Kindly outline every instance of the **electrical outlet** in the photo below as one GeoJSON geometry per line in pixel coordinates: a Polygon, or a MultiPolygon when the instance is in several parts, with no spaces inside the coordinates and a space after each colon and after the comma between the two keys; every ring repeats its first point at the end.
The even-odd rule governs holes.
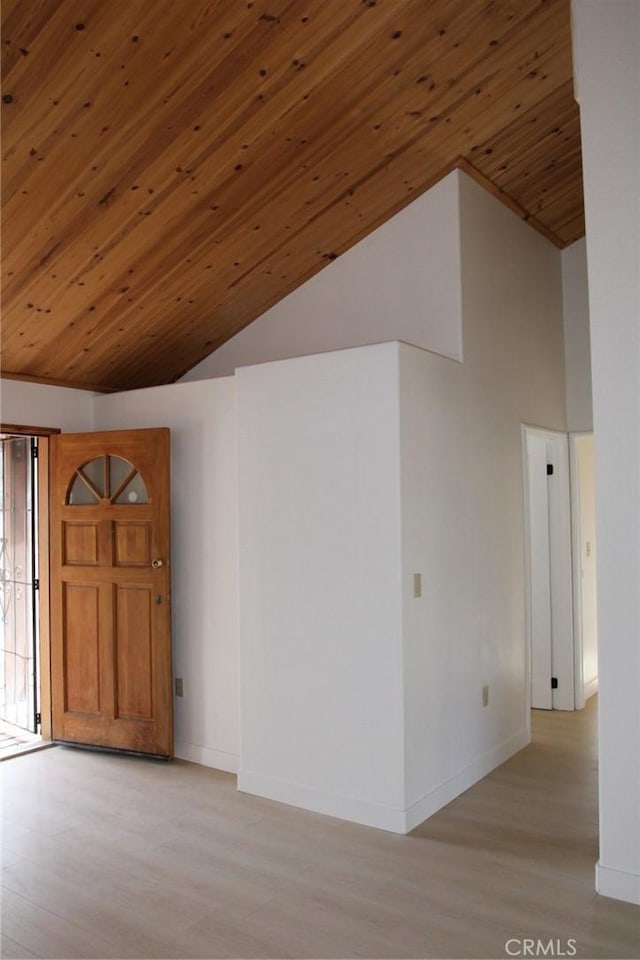
{"type": "Polygon", "coordinates": [[[176,677],[175,680],[175,693],[176,697],[184,697],[183,679],[176,677]]]}
{"type": "Polygon", "coordinates": [[[413,592],[414,598],[418,598],[422,597],[422,577],[421,573],[414,573],[413,578],[413,592]]]}
{"type": "Polygon", "coordinates": [[[482,706],[484,707],[488,706],[489,702],[489,685],[484,685],[482,689],[482,706]]]}

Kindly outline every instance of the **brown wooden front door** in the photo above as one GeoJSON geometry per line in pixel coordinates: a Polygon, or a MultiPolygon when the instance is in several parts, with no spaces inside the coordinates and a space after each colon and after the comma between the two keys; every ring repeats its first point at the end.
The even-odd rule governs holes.
{"type": "Polygon", "coordinates": [[[170,757],[173,752],[173,718],[169,552],[169,430],[164,428],[82,434],[62,434],[51,438],[51,635],[52,739],[170,757]]]}

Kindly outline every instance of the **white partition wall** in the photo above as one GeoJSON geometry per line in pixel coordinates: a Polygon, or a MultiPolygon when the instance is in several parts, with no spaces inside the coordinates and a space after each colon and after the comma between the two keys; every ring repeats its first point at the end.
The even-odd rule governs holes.
{"type": "Polygon", "coordinates": [[[244,367],[237,371],[240,556],[240,676],[241,704],[240,789],[403,833],[413,827],[528,742],[521,422],[566,430],[560,253],[466,176],[458,174],[465,354],[463,364],[406,344],[392,343],[244,367]]]}
{"type": "Polygon", "coordinates": [[[567,405],[567,427],[570,432],[593,431],[591,363],[586,240],[582,238],[562,251],[563,322],[567,405]]]}
{"type": "Polygon", "coordinates": [[[406,822],[410,829],[528,742],[527,665],[525,618],[524,522],[521,426],[523,420],[557,430],[566,430],[560,253],[468,177],[460,175],[464,362],[459,364],[406,345],[400,345],[403,616],[405,714],[406,822]],[[414,574],[421,573],[422,597],[415,598],[412,588],[414,574]]]}
{"type": "Polygon", "coordinates": [[[599,893],[640,904],[640,523],[640,4],[635,0],[575,0],[572,4],[576,82],[581,118],[587,234],[596,482],[599,672],[600,820],[600,855],[596,877],[599,893]]]}
{"type": "Polygon", "coordinates": [[[398,346],[393,343],[243,368],[237,372],[240,546],[241,761],[238,788],[306,808],[400,832],[405,830],[404,807],[400,543],[400,522],[398,346]]]}
{"type": "Polygon", "coordinates": [[[370,344],[401,340],[459,360],[462,356],[462,315],[460,281],[460,230],[458,172],[454,171],[250,324],[185,375],[185,381],[227,375],[242,366],[370,344]]]}

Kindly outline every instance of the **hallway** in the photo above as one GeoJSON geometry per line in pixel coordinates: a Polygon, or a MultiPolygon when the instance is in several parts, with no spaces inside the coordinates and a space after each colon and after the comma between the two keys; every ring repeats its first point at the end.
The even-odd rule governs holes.
{"type": "Polygon", "coordinates": [[[640,954],[640,908],[594,894],[594,867],[597,856],[596,698],[581,713],[534,712],[532,744],[406,837],[351,824],[235,792],[235,777],[181,761],[165,763],[57,747],[3,763],[2,956],[59,958],[366,957],[506,957],[505,943],[513,938],[558,939],[560,950],[575,939],[578,958],[637,958],[640,954]]]}

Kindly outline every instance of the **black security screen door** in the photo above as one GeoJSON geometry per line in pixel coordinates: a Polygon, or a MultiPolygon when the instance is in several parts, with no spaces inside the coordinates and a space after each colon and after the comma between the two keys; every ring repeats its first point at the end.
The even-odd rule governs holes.
{"type": "Polygon", "coordinates": [[[38,691],[38,657],[36,599],[37,544],[36,539],[36,476],[37,438],[23,436],[2,436],[0,442],[0,719],[32,732],[37,732],[38,691]]]}

